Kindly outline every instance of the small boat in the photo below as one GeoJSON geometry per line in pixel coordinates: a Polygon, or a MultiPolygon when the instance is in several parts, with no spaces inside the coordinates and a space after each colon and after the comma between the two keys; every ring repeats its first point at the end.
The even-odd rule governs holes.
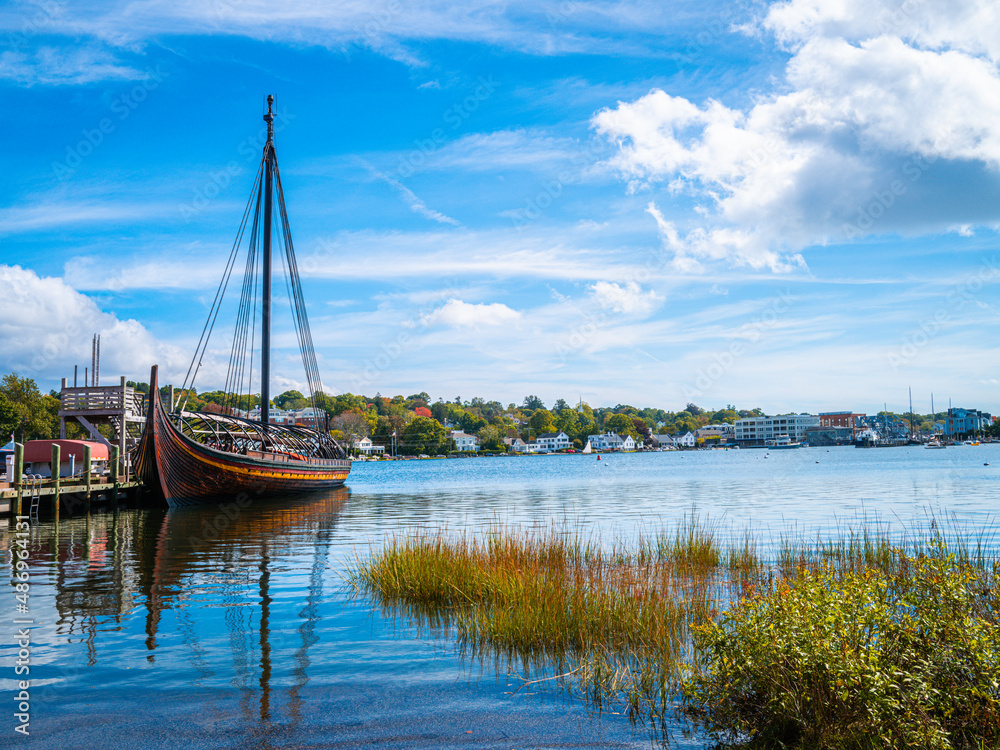
{"type": "Polygon", "coordinates": [[[580,451],[584,454],[591,454],[593,450],[592,447],[591,441],[588,439],[586,446],[580,451]]]}
{"type": "Polygon", "coordinates": [[[924,445],[925,449],[943,449],[947,447],[935,438],[933,438],[924,445]]]}
{"type": "Polygon", "coordinates": [[[792,442],[788,435],[784,434],[775,437],[774,439],[765,441],[765,448],[772,449],[791,449],[803,447],[803,444],[799,442],[792,442]]]}
{"type": "Polygon", "coordinates": [[[242,505],[257,500],[330,489],[343,485],[352,467],[345,450],[320,425],[290,426],[272,424],[269,415],[272,234],[283,244],[287,283],[314,416],[321,413],[316,402],[322,387],[299,278],[273,140],[273,96],[267,96],[267,137],[260,166],[220,285],[176,403],[162,404],[156,364],[152,367],[145,429],[137,450],[136,468],[148,490],[161,494],[169,506],[232,502],[242,505]],[[229,282],[245,237],[247,246],[242,289],[225,392],[230,395],[218,414],[186,411],[187,394],[191,392],[228,288],[241,285],[229,282]],[[255,338],[260,344],[260,420],[240,416],[252,408],[251,397],[237,395],[252,393],[250,377],[254,370],[255,338]],[[280,230],[272,232],[272,221],[277,218],[280,230]],[[259,340],[253,326],[260,320],[259,340]]]}

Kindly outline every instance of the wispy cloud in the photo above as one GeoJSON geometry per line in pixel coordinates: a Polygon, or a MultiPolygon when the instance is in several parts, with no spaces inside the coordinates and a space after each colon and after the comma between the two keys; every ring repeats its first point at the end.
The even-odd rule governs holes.
{"type": "Polygon", "coordinates": [[[91,47],[75,48],[58,48],[45,46],[30,53],[15,51],[0,52],[0,79],[4,79],[22,86],[43,85],[81,85],[112,80],[141,80],[148,74],[119,61],[116,56],[106,50],[91,47]]]}
{"type": "Polygon", "coordinates": [[[397,179],[366,164],[374,177],[387,183],[398,193],[414,212],[428,219],[433,221],[458,227],[461,226],[460,222],[438,211],[431,209],[414,193],[397,179]]]}
{"type": "MultiPolygon", "coordinates": [[[[152,38],[175,34],[213,34],[238,35],[270,41],[305,42],[349,51],[354,45],[369,48],[401,60],[419,61],[407,47],[407,41],[454,40],[481,42],[541,55],[554,55],[612,49],[634,54],[644,47],[642,38],[672,32],[683,14],[636,0],[604,0],[569,3],[559,0],[463,3],[455,0],[430,0],[411,4],[387,2],[330,4],[319,0],[290,0],[279,7],[259,0],[210,0],[206,2],[151,0],[108,8],[69,8],[50,20],[49,26],[57,33],[92,36],[117,45],[137,44],[152,38]]],[[[15,28],[34,6],[25,3],[19,14],[8,15],[8,23],[15,28]]],[[[644,51],[663,54],[649,39],[644,51]]]]}
{"type": "Polygon", "coordinates": [[[162,204],[138,204],[121,202],[111,203],[67,202],[45,202],[24,206],[0,209],[0,234],[42,231],[67,226],[131,220],[141,220],[153,217],[161,217],[176,209],[175,207],[162,204]]]}

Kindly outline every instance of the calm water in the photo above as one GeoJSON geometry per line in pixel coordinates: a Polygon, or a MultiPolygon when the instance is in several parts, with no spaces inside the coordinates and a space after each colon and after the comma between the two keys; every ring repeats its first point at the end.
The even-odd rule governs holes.
{"type": "MultiPolygon", "coordinates": [[[[568,456],[356,464],[345,490],[304,500],[252,505],[231,521],[218,508],[128,511],[33,523],[30,533],[30,613],[18,616],[13,586],[0,599],[0,693],[3,697],[0,745],[46,748],[337,748],[341,747],[462,748],[650,747],[649,733],[615,714],[591,715],[586,706],[553,690],[521,689],[517,678],[463,660],[446,634],[418,630],[405,620],[386,617],[366,599],[352,599],[341,577],[354,555],[365,556],[388,535],[419,527],[458,533],[500,524],[567,526],[611,543],[673,524],[691,512],[711,520],[724,533],[740,534],[750,526],[761,538],[793,530],[806,535],[833,534],[866,521],[921,535],[934,515],[969,534],[991,533],[1000,496],[1000,444],[942,450],[823,448],[766,452],[758,450],[590,456],[568,456]],[[16,641],[13,618],[32,617],[30,738],[13,733],[16,641]]],[[[13,526],[0,537],[9,579],[13,526]]],[[[704,746],[703,739],[674,737],[681,745],[704,746]]]]}

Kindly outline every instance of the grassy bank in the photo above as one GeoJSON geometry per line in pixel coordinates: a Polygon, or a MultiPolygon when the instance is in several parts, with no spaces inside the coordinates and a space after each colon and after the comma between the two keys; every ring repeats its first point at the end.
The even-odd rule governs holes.
{"type": "Polygon", "coordinates": [[[632,717],[659,726],[679,713],[726,742],[765,746],[834,747],[997,747],[1000,729],[1000,570],[978,544],[948,543],[936,532],[923,544],[865,530],[831,541],[780,540],[765,557],[752,534],[722,545],[713,527],[690,520],[634,544],[606,545],[563,530],[502,530],[479,536],[415,533],[391,539],[370,559],[355,562],[352,584],[391,611],[454,630],[465,652],[481,658],[498,658],[529,680],[543,675],[580,691],[597,706],[623,702],[632,717]]]}

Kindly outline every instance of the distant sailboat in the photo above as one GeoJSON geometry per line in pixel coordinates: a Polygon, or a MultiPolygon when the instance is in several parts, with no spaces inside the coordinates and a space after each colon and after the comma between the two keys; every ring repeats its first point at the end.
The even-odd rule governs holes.
{"type": "Polygon", "coordinates": [[[587,454],[591,454],[593,451],[591,443],[589,439],[588,440],[586,446],[583,448],[582,453],[587,454]]]}

